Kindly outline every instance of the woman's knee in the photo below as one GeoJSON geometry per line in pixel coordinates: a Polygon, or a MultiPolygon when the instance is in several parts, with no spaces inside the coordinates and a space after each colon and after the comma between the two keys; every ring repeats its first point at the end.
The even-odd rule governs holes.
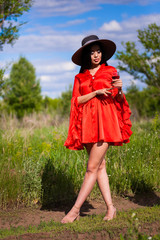
{"type": "Polygon", "coordinates": [[[103,159],[98,169],[98,171],[100,171],[104,169],[106,169],[106,163],[105,159],[103,159]]]}
{"type": "Polygon", "coordinates": [[[99,169],[104,169],[105,167],[105,161],[104,156],[108,148],[108,143],[103,143],[99,142],[101,143],[96,143],[92,145],[91,151],[89,157],[87,168],[87,172],[89,172],[93,173],[98,172],[99,169]]]}
{"type": "Polygon", "coordinates": [[[106,163],[104,158],[100,164],[93,164],[92,162],[88,163],[87,168],[87,172],[94,173],[100,171],[100,170],[105,169],[105,165],[106,163]]]}
{"type": "Polygon", "coordinates": [[[87,168],[86,172],[89,173],[97,173],[98,169],[99,168],[93,165],[88,165],[87,168]]]}
{"type": "Polygon", "coordinates": [[[99,168],[99,164],[96,162],[90,162],[92,161],[88,162],[87,168],[87,172],[90,173],[97,173],[99,168]]]}

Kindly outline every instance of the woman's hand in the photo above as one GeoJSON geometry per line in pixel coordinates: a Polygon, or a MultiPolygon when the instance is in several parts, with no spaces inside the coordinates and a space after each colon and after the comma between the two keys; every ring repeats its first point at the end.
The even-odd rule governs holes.
{"type": "Polygon", "coordinates": [[[78,104],[82,104],[97,96],[98,95],[104,95],[108,97],[108,96],[112,94],[109,90],[111,90],[114,88],[103,88],[105,89],[100,89],[92,92],[85,95],[79,96],[78,99],[78,104]]]}
{"type": "Polygon", "coordinates": [[[116,78],[118,79],[113,79],[112,82],[113,87],[115,87],[119,89],[120,91],[122,88],[122,84],[123,86],[122,81],[123,80],[116,78]]]}
{"type": "Polygon", "coordinates": [[[112,94],[109,90],[113,89],[111,88],[103,88],[105,89],[100,89],[95,91],[96,93],[96,95],[102,95],[102,94],[106,96],[108,96],[112,94]]]}
{"type": "Polygon", "coordinates": [[[118,88],[118,93],[116,97],[118,101],[122,101],[123,99],[122,83],[122,80],[117,78],[118,79],[113,79],[112,82],[113,87],[118,88]]]}

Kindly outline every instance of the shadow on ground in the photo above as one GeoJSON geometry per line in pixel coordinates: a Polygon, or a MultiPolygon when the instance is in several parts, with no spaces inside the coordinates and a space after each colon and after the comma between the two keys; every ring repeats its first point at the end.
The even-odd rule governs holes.
{"type": "Polygon", "coordinates": [[[151,207],[155,205],[160,205],[160,195],[159,193],[151,192],[147,192],[149,193],[144,193],[142,194],[138,193],[133,196],[130,196],[126,194],[127,195],[123,195],[126,197],[132,202],[133,202],[141,206],[146,206],[151,207]]]}
{"type": "MultiPolygon", "coordinates": [[[[70,210],[73,205],[75,201],[77,196],[75,192],[74,187],[73,179],[61,169],[57,169],[55,168],[51,159],[49,159],[44,168],[44,170],[42,176],[42,205],[41,210],[56,211],[61,211],[66,213],[70,210]]],[[[94,209],[94,208],[87,200],[82,208],[82,211],[88,212],[91,210],[89,209],[94,209]]]]}
{"type": "MultiPolygon", "coordinates": [[[[53,162],[50,158],[45,166],[42,177],[42,201],[41,210],[44,210],[58,212],[65,212],[65,214],[71,209],[76,199],[77,195],[74,188],[74,182],[72,178],[72,177],[65,173],[62,169],[58,169],[54,167],[53,162]]],[[[159,205],[160,203],[160,194],[152,191],[147,191],[149,192],[141,193],[142,194],[137,193],[134,195],[128,195],[130,194],[122,195],[126,198],[132,203],[136,204],[140,206],[150,206],[159,205]]],[[[94,205],[90,202],[86,201],[83,205],[81,209],[81,215],[85,216],[87,212],[88,213],[95,209],[94,205]]],[[[120,205],[117,202],[116,205],[120,205]]]]}

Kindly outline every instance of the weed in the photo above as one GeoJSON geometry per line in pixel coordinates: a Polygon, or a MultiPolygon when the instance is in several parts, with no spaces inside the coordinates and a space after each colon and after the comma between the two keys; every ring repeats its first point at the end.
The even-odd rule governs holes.
{"type": "Polygon", "coordinates": [[[66,231],[70,233],[71,237],[73,233],[76,234],[87,234],[88,237],[92,236],[96,238],[97,232],[104,236],[110,236],[110,239],[132,240],[136,239],[137,240],[160,240],[160,235],[152,236],[152,228],[149,233],[143,233],[139,231],[141,226],[145,227],[146,224],[151,223],[158,222],[160,217],[160,206],[156,206],[151,208],[150,207],[146,207],[142,209],[132,210],[124,212],[119,212],[116,218],[112,221],[107,222],[103,220],[103,215],[95,215],[82,218],[78,221],[71,223],[65,224],[65,225],[58,222],[53,221],[47,222],[42,222],[37,226],[31,226],[31,225],[26,228],[20,227],[15,228],[11,226],[11,229],[0,229],[0,238],[2,239],[8,236],[19,236],[23,234],[30,233],[35,233],[50,232],[55,236],[66,231]],[[120,234],[124,229],[128,229],[125,234],[120,234]]]}
{"type": "MultiPolygon", "coordinates": [[[[29,206],[35,205],[38,203],[43,206],[60,203],[69,202],[74,199],[81,186],[85,174],[88,157],[86,151],[72,151],[67,149],[63,146],[67,135],[66,121],[64,124],[39,128],[21,124],[17,122],[14,127],[14,123],[11,128],[0,129],[0,207],[5,208],[10,204],[17,206],[22,203],[29,206]]],[[[153,191],[159,191],[160,175],[159,176],[160,162],[160,137],[159,120],[157,115],[154,120],[149,122],[144,121],[139,123],[135,122],[132,129],[134,134],[131,137],[131,142],[121,147],[110,147],[106,157],[107,163],[107,170],[112,192],[120,194],[153,191]]],[[[99,188],[95,186],[91,196],[98,197],[99,193],[99,188]]],[[[6,125],[10,126],[6,119],[6,125]]],[[[30,122],[28,118],[27,122],[30,122]]]]}

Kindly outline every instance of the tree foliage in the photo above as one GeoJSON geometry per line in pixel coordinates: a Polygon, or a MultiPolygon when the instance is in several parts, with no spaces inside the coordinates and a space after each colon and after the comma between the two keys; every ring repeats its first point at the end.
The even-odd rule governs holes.
{"type": "Polygon", "coordinates": [[[55,98],[53,99],[47,96],[44,96],[46,97],[42,100],[42,104],[43,108],[49,112],[57,111],[55,112],[60,113],[61,113],[61,99],[59,98],[55,98]]]}
{"type": "Polygon", "coordinates": [[[25,22],[22,22],[18,24],[17,21],[18,17],[19,17],[25,12],[29,10],[32,4],[32,0],[0,0],[0,48],[2,51],[3,46],[5,43],[9,44],[13,44],[14,42],[18,37],[19,28],[25,22]]]}
{"type": "MultiPolygon", "coordinates": [[[[22,22],[18,24],[17,21],[18,17],[20,17],[23,13],[24,12],[29,11],[33,1],[31,0],[0,0],[0,50],[3,50],[3,45],[6,44],[14,44],[15,40],[18,39],[18,34],[20,26],[24,24],[24,22],[22,22]]],[[[0,69],[0,97],[2,94],[2,88],[4,84],[4,75],[5,69],[0,69]]]]}
{"type": "Polygon", "coordinates": [[[30,113],[41,108],[41,102],[42,98],[41,95],[41,90],[39,80],[36,80],[35,70],[32,64],[29,62],[23,57],[21,57],[18,62],[13,64],[8,80],[6,82],[5,92],[3,98],[5,102],[6,103],[10,106],[11,110],[14,110],[17,114],[18,117],[23,117],[24,113],[30,113]]]}
{"type": "Polygon", "coordinates": [[[5,70],[4,69],[0,69],[0,97],[2,95],[2,91],[4,83],[4,79],[2,78],[4,78],[4,74],[5,70]]]}
{"type": "Polygon", "coordinates": [[[138,37],[139,41],[142,46],[140,50],[139,51],[136,47],[136,43],[132,42],[121,43],[125,47],[125,51],[118,51],[116,56],[118,60],[120,60],[118,67],[120,70],[125,71],[132,75],[136,79],[138,79],[145,83],[149,86],[157,87],[160,91],[160,26],[158,26],[154,23],[149,25],[148,26],[148,27],[143,30],[138,30],[138,37]]]}
{"type": "Polygon", "coordinates": [[[61,100],[60,105],[62,115],[69,115],[70,111],[71,102],[72,94],[72,85],[69,85],[68,91],[67,89],[65,92],[62,92],[60,99],[61,100]]]}
{"type": "Polygon", "coordinates": [[[140,92],[136,85],[131,85],[127,90],[126,97],[132,111],[132,118],[136,119],[136,120],[140,118],[153,118],[155,115],[155,113],[159,113],[160,111],[160,107],[159,109],[160,103],[159,91],[158,88],[153,87],[151,88],[145,88],[141,91],[140,92]]]}

